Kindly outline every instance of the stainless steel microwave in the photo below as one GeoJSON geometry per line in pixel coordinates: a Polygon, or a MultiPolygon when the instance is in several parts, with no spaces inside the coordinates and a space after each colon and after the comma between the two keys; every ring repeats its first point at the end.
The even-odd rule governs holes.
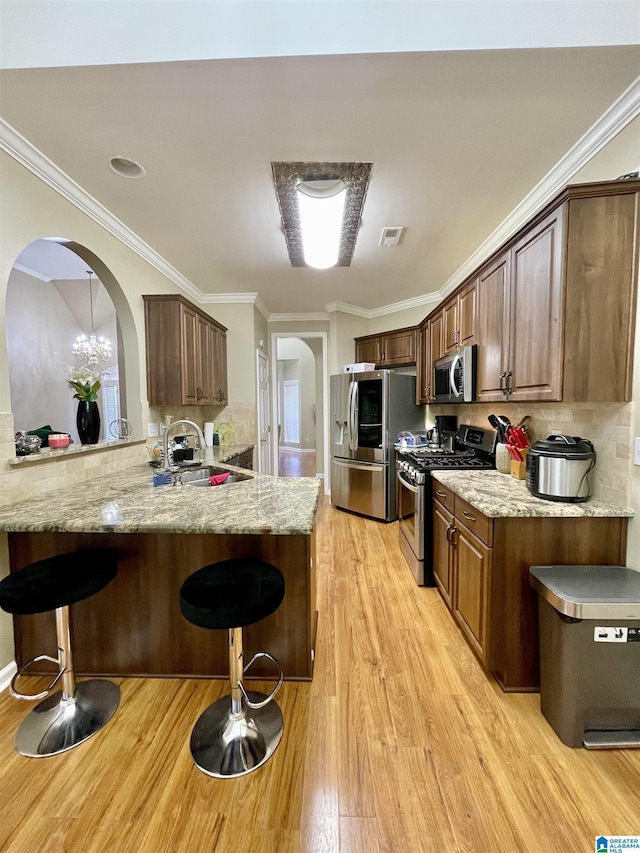
{"type": "Polygon", "coordinates": [[[467,403],[475,401],[476,387],[477,345],[468,345],[435,361],[433,365],[434,375],[434,403],[467,403]]]}

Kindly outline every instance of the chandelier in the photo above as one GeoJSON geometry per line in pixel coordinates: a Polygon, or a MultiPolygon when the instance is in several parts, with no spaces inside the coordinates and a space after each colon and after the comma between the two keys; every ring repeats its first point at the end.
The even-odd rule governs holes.
{"type": "Polygon", "coordinates": [[[74,354],[78,360],[86,360],[88,364],[93,366],[98,364],[99,360],[106,361],[110,359],[112,352],[111,344],[108,340],[101,336],[97,339],[94,330],[92,282],[91,278],[92,274],[92,270],[86,270],[89,277],[90,305],[90,314],[91,324],[90,333],[88,337],[84,334],[80,335],[76,340],[72,348],[74,354]]]}

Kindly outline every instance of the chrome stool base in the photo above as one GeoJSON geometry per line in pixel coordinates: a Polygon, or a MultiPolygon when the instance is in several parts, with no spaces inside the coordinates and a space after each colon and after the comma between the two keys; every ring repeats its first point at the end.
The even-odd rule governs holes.
{"type": "MultiPolygon", "coordinates": [[[[210,705],[200,716],[193,729],[190,743],[192,756],[195,764],[203,772],[216,778],[230,778],[244,775],[258,768],[269,759],[280,742],[283,732],[283,715],[275,700],[258,709],[243,708],[242,714],[232,715],[232,697],[228,694],[210,705]]],[[[246,691],[251,703],[259,704],[267,698],[265,694],[253,691],[246,691]]]]}
{"type": "Polygon", "coordinates": [[[62,693],[58,692],[49,696],[32,710],[23,721],[16,732],[15,743],[17,751],[25,756],[37,758],[62,753],[80,744],[98,732],[112,717],[119,705],[120,691],[118,685],[106,680],[93,679],[76,683],[73,696],[69,699],[62,699],[62,693]]]}

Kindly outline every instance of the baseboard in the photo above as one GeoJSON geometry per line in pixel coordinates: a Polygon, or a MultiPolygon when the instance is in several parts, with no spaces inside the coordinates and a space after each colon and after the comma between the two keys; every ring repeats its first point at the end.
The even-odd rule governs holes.
{"type": "Polygon", "coordinates": [[[14,675],[17,671],[17,666],[14,660],[0,671],[0,692],[1,692],[8,688],[14,675]]]}
{"type": "Polygon", "coordinates": [[[287,446],[279,445],[279,451],[289,452],[304,453],[314,453],[316,452],[315,448],[302,448],[295,446],[287,446]]]}

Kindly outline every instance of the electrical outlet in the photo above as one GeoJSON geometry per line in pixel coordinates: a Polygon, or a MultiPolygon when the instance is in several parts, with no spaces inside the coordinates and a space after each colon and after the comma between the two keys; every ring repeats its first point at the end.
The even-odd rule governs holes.
{"type": "Polygon", "coordinates": [[[635,437],[634,442],[634,457],[633,462],[635,466],[640,466],[640,437],[635,437]]]}
{"type": "Polygon", "coordinates": [[[158,424],[156,423],[149,423],[148,426],[148,437],[157,437],[159,434],[158,424]]]}

